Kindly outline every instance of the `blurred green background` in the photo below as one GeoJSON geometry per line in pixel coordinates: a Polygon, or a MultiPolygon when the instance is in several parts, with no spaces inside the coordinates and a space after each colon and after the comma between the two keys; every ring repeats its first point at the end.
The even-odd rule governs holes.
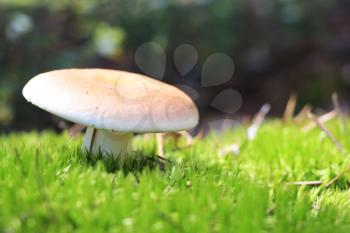
{"type": "Polygon", "coordinates": [[[345,109],[349,101],[350,79],[350,5],[348,0],[180,0],[89,0],[83,1],[61,0],[57,1],[41,0],[0,0],[0,128],[4,131],[52,127],[57,128],[57,119],[52,118],[49,114],[26,103],[21,94],[22,89],[26,82],[36,74],[54,69],[76,67],[98,67],[127,70],[142,73],[135,63],[134,55],[137,48],[145,42],[153,41],[163,48],[167,59],[166,63],[164,81],[174,84],[186,84],[198,92],[200,97],[196,101],[203,117],[219,113],[209,105],[212,99],[225,88],[234,88],[242,94],[243,104],[235,115],[254,114],[263,103],[269,102],[272,106],[272,114],[280,115],[291,92],[295,91],[299,95],[298,109],[307,103],[327,109],[331,104],[330,96],[332,92],[338,92],[345,109]],[[225,53],[233,59],[235,67],[234,77],[228,82],[216,87],[201,87],[201,67],[209,55],[218,52],[225,53]],[[184,77],[177,71],[173,58],[175,48],[185,43],[193,45],[197,49],[199,56],[198,64],[184,77]]]}

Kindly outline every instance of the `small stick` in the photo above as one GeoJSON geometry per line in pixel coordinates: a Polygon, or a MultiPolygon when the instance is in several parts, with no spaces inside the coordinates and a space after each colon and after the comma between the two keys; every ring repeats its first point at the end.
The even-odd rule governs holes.
{"type": "Polygon", "coordinates": [[[202,129],[204,128],[200,129],[198,133],[194,136],[194,141],[196,141],[202,139],[204,136],[204,129],[202,129]]]}
{"type": "Polygon", "coordinates": [[[168,161],[165,157],[157,155],[157,158],[160,160],[164,161],[168,161]]]}
{"type": "Polygon", "coordinates": [[[309,186],[319,186],[323,184],[323,182],[321,181],[298,181],[294,182],[290,182],[286,184],[289,185],[294,185],[309,186]]]}
{"type": "Polygon", "coordinates": [[[264,104],[257,114],[253,121],[252,125],[247,129],[247,139],[250,141],[255,139],[257,132],[261,125],[264,121],[267,114],[270,110],[271,107],[270,104],[264,104]]]}
{"type": "Polygon", "coordinates": [[[297,101],[297,95],[293,92],[290,96],[290,97],[287,103],[283,117],[283,122],[285,122],[285,123],[290,119],[292,118],[294,114],[297,101]]]}
{"type": "MultiPolygon", "coordinates": [[[[296,182],[291,182],[286,184],[291,185],[306,185],[315,186],[319,186],[325,183],[321,181],[298,181],[296,182]]],[[[323,186],[327,188],[328,188],[333,184],[336,182],[344,175],[350,170],[350,164],[349,166],[332,179],[323,186]]]]}
{"type": "Polygon", "coordinates": [[[86,127],[78,124],[74,124],[73,126],[68,129],[68,132],[71,137],[73,137],[73,138],[78,136],[85,128],[86,127]]]}
{"type": "Polygon", "coordinates": [[[347,130],[344,114],[343,114],[339,103],[339,99],[337,93],[333,93],[332,96],[332,101],[336,112],[339,118],[339,121],[342,132],[348,131],[347,130]]]}
{"type": "Polygon", "coordinates": [[[164,157],[164,146],[163,133],[156,133],[157,149],[157,153],[159,157],[164,157]]]}
{"type": "Polygon", "coordinates": [[[89,149],[89,153],[92,154],[92,151],[96,136],[96,128],[93,128],[93,130],[90,143],[89,149]]]}
{"type": "Polygon", "coordinates": [[[338,150],[342,152],[343,151],[343,147],[342,145],[335,137],[325,126],[320,120],[311,113],[309,113],[308,116],[309,118],[315,122],[315,123],[327,136],[334,144],[338,150]]]}
{"type": "Polygon", "coordinates": [[[170,137],[170,138],[174,139],[174,144],[177,146],[179,142],[179,140],[181,136],[182,135],[178,132],[171,132],[167,133],[164,133],[163,137],[166,138],[170,137]]]}
{"type": "Polygon", "coordinates": [[[186,131],[182,131],[177,133],[173,133],[169,134],[175,139],[175,144],[177,145],[179,139],[178,135],[186,137],[186,140],[187,142],[185,146],[177,146],[177,147],[177,149],[184,149],[189,148],[198,141],[203,138],[204,134],[204,132],[202,128],[197,135],[193,137],[192,138],[191,134],[186,131]]]}
{"type": "Polygon", "coordinates": [[[329,182],[325,184],[326,189],[327,188],[337,181],[350,170],[350,164],[348,167],[341,172],[335,177],[329,181],[329,182]]]}
{"type": "MultiPolygon", "coordinates": [[[[332,111],[331,111],[319,117],[318,116],[318,121],[322,123],[325,123],[329,121],[335,117],[336,116],[336,112],[334,110],[332,111]]],[[[313,121],[311,122],[302,128],[303,133],[304,132],[307,132],[316,127],[318,125],[313,121]]]]}
{"type": "Polygon", "coordinates": [[[204,131],[203,129],[199,129],[201,130],[193,137],[186,131],[185,131],[190,139],[190,140],[187,141],[187,146],[191,146],[204,137],[204,131]]]}
{"type": "Polygon", "coordinates": [[[193,140],[194,141],[192,136],[189,132],[185,131],[181,131],[178,133],[186,139],[186,144],[189,146],[193,144],[193,140]]]}
{"type": "Polygon", "coordinates": [[[305,119],[307,118],[307,114],[311,112],[312,109],[310,105],[309,106],[308,104],[304,106],[300,112],[296,115],[294,119],[296,122],[300,122],[305,119]]]}

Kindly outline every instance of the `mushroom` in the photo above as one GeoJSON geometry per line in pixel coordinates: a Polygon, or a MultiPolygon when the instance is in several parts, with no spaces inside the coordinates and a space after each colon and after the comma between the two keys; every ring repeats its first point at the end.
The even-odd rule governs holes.
{"type": "Polygon", "coordinates": [[[63,69],[40,74],[31,79],[23,89],[23,95],[27,101],[53,114],[70,121],[87,126],[84,138],[83,148],[93,154],[101,153],[105,156],[112,156],[116,158],[130,154],[131,150],[131,141],[134,133],[148,133],[181,131],[193,128],[197,125],[199,118],[198,110],[192,100],[183,92],[175,87],[143,75],[122,71],[103,69],[63,69]]]}

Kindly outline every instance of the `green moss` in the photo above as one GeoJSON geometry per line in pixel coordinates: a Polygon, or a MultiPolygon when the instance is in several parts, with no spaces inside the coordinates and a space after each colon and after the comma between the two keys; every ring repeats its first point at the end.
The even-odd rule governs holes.
{"type": "Polygon", "coordinates": [[[222,134],[211,134],[189,148],[177,149],[172,139],[166,139],[165,152],[170,161],[160,169],[153,163],[146,162],[145,156],[149,156],[151,162],[156,149],[154,139],[149,137],[138,136],[134,142],[140,158],[137,165],[126,170],[111,169],[106,161],[92,161],[86,158],[80,150],[81,139],[73,139],[65,135],[58,135],[51,132],[15,134],[0,137],[0,232],[108,232],[265,232],[350,232],[350,202],[348,188],[350,177],[347,173],[331,187],[306,187],[287,185],[288,182],[303,180],[329,180],[344,169],[349,163],[350,138],[338,128],[337,122],[332,122],[328,126],[345,148],[341,153],[318,128],[306,133],[302,132],[299,126],[286,125],[276,121],[265,124],[259,131],[256,139],[241,149],[241,153],[237,156],[218,157],[218,149],[234,142],[243,143],[245,139],[244,129],[232,130],[222,134]]]}

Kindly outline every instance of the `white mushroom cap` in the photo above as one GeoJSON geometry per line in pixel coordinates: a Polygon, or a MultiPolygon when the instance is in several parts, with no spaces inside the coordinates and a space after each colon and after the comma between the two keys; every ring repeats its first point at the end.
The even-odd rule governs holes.
{"type": "Polygon", "coordinates": [[[174,87],[157,80],[138,74],[121,71],[102,69],[63,69],[40,74],[29,81],[23,89],[23,94],[26,100],[43,109],[51,113],[70,121],[99,129],[103,129],[121,132],[134,132],[138,133],[147,132],[156,132],[177,131],[191,129],[197,125],[199,117],[198,110],[190,97],[180,90],[174,87]]]}

